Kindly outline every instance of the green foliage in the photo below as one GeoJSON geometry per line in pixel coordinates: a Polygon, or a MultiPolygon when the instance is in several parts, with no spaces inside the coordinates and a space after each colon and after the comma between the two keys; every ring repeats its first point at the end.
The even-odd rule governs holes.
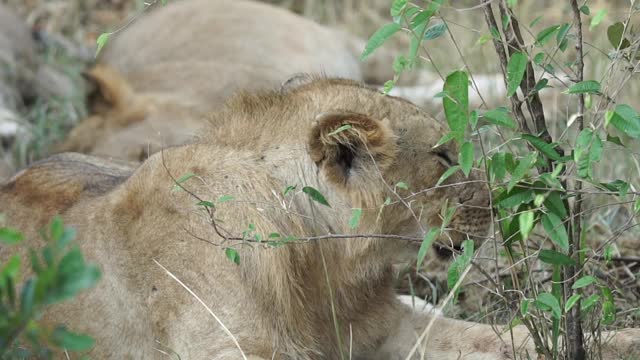
{"type": "Polygon", "coordinates": [[[361,55],[361,59],[364,60],[370,55],[378,48],[387,40],[402,28],[398,23],[390,23],[382,27],[375,33],[371,36],[366,45],[361,55]]]}
{"type": "Polygon", "coordinates": [[[306,194],[314,201],[326,206],[330,207],[330,206],[323,194],[321,192],[314,188],[309,186],[305,186],[304,188],[303,186],[302,192],[306,194]]]}
{"type": "Polygon", "coordinates": [[[225,250],[225,254],[227,258],[228,259],[237,265],[241,264],[240,263],[240,257],[238,252],[236,249],[229,247],[228,247],[223,250],[225,250]]]}
{"type": "Polygon", "coordinates": [[[515,52],[508,61],[507,76],[508,87],[507,90],[507,96],[513,96],[517,90],[524,76],[528,61],[527,55],[521,52],[515,52]]]}
{"type": "Polygon", "coordinates": [[[453,138],[460,143],[463,141],[469,117],[468,82],[469,84],[467,72],[462,71],[456,71],[447,76],[443,90],[446,95],[443,99],[443,105],[447,121],[453,138]]]}
{"type": "Polygon", "coordinates": [[[516,129],[517,125],[511,116],[509,110],[503,107],[501,107],[496,109],[488,111],[482,114],[482,118],[496,125],[503,127],[512,129],[516,129]]]}
{"type": "Polygon", "coordinates": [[[96,52],[95,56],[97,57],[103,48],[107,43],[112,33],[101,33],[103,34],[99,35],[96,41],[97,49],[96,47],[96,52]]]}
{"type": "MultiPolygon", "coordinates": [[[[457,257],[451,265],[448,270],[447,283],[450,290],[452,290],[458,281],[459,281],[462,274],[468,266],[470,266],[474,251],[474,242],[471,240],[465,240],[462,245],[463,253],[457,257]]],[[[459,290],[455,292],[454,298],[458,298],[457,297],[459,290]]]]}
{"type": "Polygon", "coordinates": [[[583,81],[575,84],[570,87],[567,91],[568,94],[592,93],[596,94],[600,92],[601,88],[600,83],[594,80],[586,80],[588,81],[583,81]]]}
{"type": "MultiPolygon", "coordinates": [[[[56,216],[42,234],[46,244],[41,250],[29,249],[32,275],[24,280],[21,290],[17,288],[21,272],[21,256],[13,255],[6,264],[2,264],[0,275],[0,336],[0,359],[15,359],[36,356],[40,358],[52,358],[54,348],[70,352],[82,352],[92,349],[95,340],[88,336],[71,332],[63,326],[49,328],[38,321],[50,306],[72,299],[81,292],[94,286],[100,278],[100,272],[95,265],[87,264],[79,248],[72,244],[76,230],[64,226],[62,219],[56,216]]],[[[8,239],[4,235],[9,234],[10,244],[17,244],[24,238],[18,231],[1,228],[2,239],[8,239]]]]}
{"type": "Polygon", "coordinates": [[[420,268],[426,256],[428,251],[432,247],[433,242],[440,233],[441,232],[439,228],[431,228],[424,238],[419,249],[417,257],[417,268],[420,268]]]}
{"type": "Polygon", "coordinates": [[[459,155],[459,160],[460,166],[462,170],[466,177],[468,177],[470,173],[473,166],[474,156],[474,150],[472,142],[464,142],[461,147],[459,155]]]}
{"type": "Polygon", "coordinates": [[[359,226],[362,215],[362,209],[360,208],[354,208],[353,210],[352,208],[352,213],[350,218],[349,221],[349,228],[351,229],[355,229],[359,226]]]}
{"type": "MultiPolygon", "coordinates": [[[[600,324],[611,324],[616,320],[615,293],[589,268],[602,265],[593,260],[585,261],[595,251],[610,261],[611,248],[584,250],[585,235],[591,225],[583,220],[592,213],[577,205],[590,204],[591,193],[621,197],[613,203],[633,203],[634,212],[640,213],[640,199],[629,200],[638,184],[627,180],[597,179],[608,144],[633,151],[633,140],[640,138],[640,114],[631,106],[621,102],[612,72],[585,76],[580,59],[586,62],[591,58],[576,59],[576,53],[566,50],[583,47],[587,56],[594,53],[595,42],[581,44],[576,19],[572,16],[554,24],[544,14],[532,21],[530,27],[545,23],[544,28],[532,30],[512,22],[511,10],[518,15],[518,1],[509,0],[506,10],[494,4],[485,4],[502,16],[476,41],[478,46],[491,40],[509,50],[500,65],[504,72],[507,96],[503,104],[512,104],[511,108],[471,108],[469,101],[470,74],[465,60],[462,68],[442,74],[445,87],[433,98],[442,98],[444,113],[449,132],[438,141],[438,146],[454,140],[459,147],[458,164],[444,171],[437,183],[437,187],[459,171],[468,177],[474,165],[485,171],[492,191],[492,204],[503,252],[509,260],[510,280],[499,284],[522,296],[519,302],[520,317],[511,322],[525,325],[532,331],[539,331],[545,358],[562,358],[565,321],[586,321],[591,314],[600,324]],[[551,125],[543,112],[536,109],[537,96],[555,88],[566,95],[571,113],[551,125]],[[530,270],[538,266],[551,273],[551,282],[542,282],[530,270]],[[517,32],[533,34],[535,42],[524,40],[514,41],[513,26],[517,32]],[[569,267],[578,274],[595,274],[578,277],[567,277],[569,267]],[[572,312],[578,306],[584,317],[576,320],[572,312]],[[566,74],[573,82],[557,84],[566,74]],[[563,283],[571,284],[569,291],[562,290],[563,283]],[[584,101],[584,107],[577,108],[578,100],[584,101]],[[535,84],[529,83],[528,78],[535,78],[535,84]],[[533,67],[534,74],[527,73],[533,67]]],[[[400,73],[412,69],[422,42],[442,37],[451,22],[428,24],[445,1],[434,1],[423,4],[395,0],[391,10],[394,20],[411,39],[408,55],[399,57],[394,65],[395,76],[390,86],[395,84],[400,73]]],[[[626,68],[629,73],[638,66],[638,38],[628,19],[613,22],[606,30],[597,28],[607,18],[608,8],[593,10],[586,4],[575,8],[591,31],[606,35],[608,50],[597,49],[611,61],[607,69],[626,68]]],[[[473,253],[472,244],[465,243],[463,254],[457,256],[448,273],[449,288],[458,282],[473,253]]],[[[416,258],[418,266],[422,265],[428,249],[436,237],[446,231],[444,226],[440,229],[431,229],[425,237],[416,258]]],[[[441,72],[444,67],[429,55],[430,66],[441,72]]],[[[443,212],[440,216],[445,224],[449,213],[443,212]]],[[[452,45],[458,51],[459,41],[452,45]]]]}

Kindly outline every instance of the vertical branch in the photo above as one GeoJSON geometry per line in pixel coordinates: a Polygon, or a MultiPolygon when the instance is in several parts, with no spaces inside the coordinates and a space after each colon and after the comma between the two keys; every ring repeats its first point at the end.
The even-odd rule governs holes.
{"type": "MultiPolygon", "coordinates": [[[[526,78],[522,82],[520,86],[526,99],[531,98],[536,95],[539,106],[528,106],[529,111],[535,120],[534,125],[535,134],[531,130],[521,106],[522,102],[518,97],[517,93],[509,97],[512,107],[513,112],[521,127],[526,132],[533,135],[542,135],[543,140],[551,143],[551,139],[549,134],[546,130],[543,108],[539,98],[533,91],[535,87],[535,75],[530,61],[528,61],[526,78]]],[[[518,26],[517,22],[515,23],[509,22],[509,25],[500,32],[493,11],[492,2],[486,2],[483,7],[485,20],[492,34],[498,33],[505,36],[506,40],[492,36],[492,41],[499,59],[504,81],[505,87],[508,87],[507,83],[508,79],[507,70],[509,57],[513,52],[522,50],[522,46],[518,42],[518,36],[521,39],[519,28],[516,36],[513,28],[518,26]],[[505,49],[506,42],[508,50],[505,49]]],[[[521,316],[522,324],[527,327],[534,343],[539,352],[549,359],[553,358],[545,340],[541,337],[541,333],[534,322],[521,316]]],[[[547,172],[546,166],[538,170],[541,172],[547,172]]]]}
{"type": "MultiPolygon", "coordinates": [[[[565,292],[566,296],[570,296],[575,277],[579,265],[580,241],[582,229],[581,223],[582,215],[581,217],[582,194],[581,192],[582,182],[576,181],[574,185],[577,195],[574,201],[572,212],[572,218],[570,222],[572,230],[570,241],[570,251],[569,255],[573,257],[577,260],[578,265],[567,266],[565,269],[565,292]]],[[[566,333],[567,355],[569,359],[584,359],[586,356],[584,346],[584,338],[580,316],[580,306],[574,306],[566,318],[566,333]]],[[[583,81],[584,77],[584,64],[582,24],[579,6],[576,0],[571,0],[571,5],[576,26],[577,39],[576,46],[577,55],[576,68],[577,82],[583,81]]],[[[584,125],[585,101],[584,94],[578,94],[578,115],[577,122],[579,131],[583,131],[584,125]]]]}
{"type": "MultiPolygon", "coordinates": [[[[497,39],[492,35],[492,41],[496,50],[496,52],[499,58],[505,86],[507,89],[507,72],[508,56],[504,47],[502,39],[497,39]]],[[[521,127],[530,133],[527,124],[526,118],[521,107],[521,102],[518,98],[516,93],[510,99],[513,111],[521,127]]],[[[493,35],[494,33],[491,29],[498,31],[498,26],[493,13],[491,2],[488,2],[484,7],[485,22],[486,21],[490,31],[493,35]]]]}
{"type": "MultiPolygon", "coordinates": [[[[547,129],[544,114],[543,106],[538,93],[535,90],[536,81],[534,69],[531,61],[528,60],[524,79],[520,85],[520,87],[525,97],[527,108],[533,120],[535,134],[548,143],[553,142],[547,129]]],[[[502,0],[499,4],[500,13],[503,18],[508,18],[509,20],[506,26],[503,30],[507,39],[507,44],[510,55],[514,52],[522,52],[525,45],[521,32],[518,20],[513,13],[502,0]]]]}

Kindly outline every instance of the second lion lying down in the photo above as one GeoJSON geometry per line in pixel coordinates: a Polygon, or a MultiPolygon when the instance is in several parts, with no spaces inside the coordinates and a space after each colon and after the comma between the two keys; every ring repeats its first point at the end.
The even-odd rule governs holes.
{"type": "MultiPolygon", "coordinates": [[[[424,345],[427,359],[514,359],[512,351],[537,357],[524,329],[514,328],[514,347],[507,333],[502,342],[490,326],[414,313],[393,294],[391,261],[394,255],[407,249],[407,242],[393,239],[348,237],[268,246],[262,239],[351,233],[420,236],[421,228],[440,225],[439,212],[444,201],[458,205],[451,224],[451,240],[455,246],[467,235],[485,235],[489,224],[488,198],[483,184],[477,182],[414,193],[401,190],[396,196],[392,185],[402,181],[415,191],[433,188],[441,175],[454,164],[458,152],[452,143],[432,149],[446,129],[412,104],[347,80],[315,79],[276,92],[236,95],[212,121],[210,129],[199,143],[170,148],[152,156],[135,170],[80,155],[65,154],[46,160],[18,174],[0,188],[0,203],[7,204],[8,222],[35,240],[37,230],[56,212],[77,229],[81,248],[90,260],[100,264],[105,276],[94,290],[48,314],[45,320],[93,335],[97,341],[90,357],[100,359],[140,359],[163,358],[158,344],[187,359],[335,359],[346,353],[353,359],[405,359],[418,335],[434,319],[434,327],[424,345]],[[168,268],[204,301],[230,333],[155,263],[168,268]],[[347,222],[353,208],[362,208],[360,226],[352,231],[347,222]],[[323,194],[330,207],[298,190],[314,188],[323,194]],[[240,264],[231,263],[225,254],[225,247],[237,250],[240,264]],[[176,179],[187,174],[194,174],[180,185],[187,191],[172,191],[176,179]]],[[[602,350],[607,359],[639,349],[640,332],[627,329],[602,350]]],[[[457,174],[450,181],[461,181],[457,174]]]]}

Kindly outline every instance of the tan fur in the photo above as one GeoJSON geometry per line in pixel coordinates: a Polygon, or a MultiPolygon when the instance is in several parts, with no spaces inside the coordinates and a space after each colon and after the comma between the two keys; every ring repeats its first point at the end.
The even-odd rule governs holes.
{"type": "Polygon", "coordinates": [[[172,2],[139,19],[123,32],[113,35],[102,52],[97,65],[86,75],[97,89],[89,99],[93,115],[71,132],[67,141],[60,146],[58,151],[74,151],[139,161],[162,147],[184,143],[196,134],[210,112],[218,109],[236,90],[273,89],[295,73],[312,73],[362,80],[364,71],[376,71],[374,81],[392,78],[391,65],[393,58],[386,54],[363,64],[358,58],[364,45],[347,34],[327,28],[280,8],[263,3],[239,0],[190,0],[172,2]],[[386,71],[380,71],[380,63],[386,63],[386,71]]]}
{"type": "MultiPolygon", "coordinates": [[[[170,148],[153,155],[128,176],[128,167],[110,165],[88,156],[62,154],[24,171],[0,188],[0,203],[7,204],[8,223],[26,232],[36,245],[36,231],[50,214],[60,212],[68,224],[77,227],[80,246],[90,261],[100,263],[104,277],[97,287],[69,304],[58,306],[47,314],[47,322],[64,322],[73,329],[93,334],[98,342],[90,357],[98,359],[163,359],[157,349],[171,349],[183,359],[240,359],[240,352],[204,308],[153,262],[158,261],[191,288],[225,324],[249,359],[340,359],[338,343],[356,359],[404,359],[415,339],[432,318],[426,313],[414,313],[393,294],[391,260],[410,245],[400,240],[351,238],[292,243],[273,248],[262,244],[221,239],[218,232],[239,237],[252,223],[264,239],[271,233],[301,237],[328,234],[371,233],[421,236],[421,227],[439,226],[438,213],[444,199],[460,207],[453,220],[454,228],[483,235],[489,225],[485,185],[440,188],[417,195],[403,189],[400,194],[417,214],[418,221],[389,189],[402,180],[415,192],[433,187],[446,168],[446,158],[457,159],[457,151],[451,143],[432,149],[446,129],[412,104],[349,81],[317,79],[284,91],[234,96],[224,110],[214,115],[209,129],[198,143],[170,148]],[[191,193],[204,200],[216,201],[222,195],[232,195],[234,200],[215,205],[216,231],[191,193]],[[300,190],[303,186],[312,186],[324,194],[331,208],[312,201],[300,190]],[[353,207],[364,208],[360,226],[352,231],[347,223],[353,207]],[[187,173],[197,175],[181,184],[190,191],[173,191],[173,179],[187,173]],[[240,253],[240,265],[228,261],[223,250],[230,245],[240,253]],[[298,188],[285,197],[281,192],[288,184],[298,188]],[[381,209],[386,197],[396,200],[381,209]]],[[[426,359],[510,359],[510,337],[505,334],[503,344],[491,327],[438,317],[426,345],[426,359]]],[[[638,331],[630,330],[616,337],[616,343],[603,349],[609,360],[615,350],[629,355],[633,345],[638,351],[638,331]]],[[[514,334],[517,347],[533,351],[524,331],[517,327],[514,334]]],[[[453,230],[450,235],[459,242],[465,236],[453,230]]],[[[7,259],[7,250],[0,248],[1,258],[7,259]]],[[[462,180],[458,173],[451,181],[462,180]]]]}

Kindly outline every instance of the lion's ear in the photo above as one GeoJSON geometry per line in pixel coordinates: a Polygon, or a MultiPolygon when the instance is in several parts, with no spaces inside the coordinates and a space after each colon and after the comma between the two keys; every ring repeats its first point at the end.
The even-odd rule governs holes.
{"type": "Polygon", "coordinates": [[[396,147],[394,135],[385,122],[376,120],[362,114],[340,111],[323,113],[317,116],[308,141],[308,150],[311,158],[329,181],[337,185],[353,185],[358,186],[368,184],[372,181],[381,179],[378,172],[386,170],[394,160],[396,152],[396,147]]]}
{"type": "Polygon", "coordinates": [[[90,106],[94,112],[99,112],[105,108],[122,108],[133,98],[134,92],[127,81],[119,71],[107,65],[97,65],[83,74],[89,84],[89,100],[90,106]]]}

